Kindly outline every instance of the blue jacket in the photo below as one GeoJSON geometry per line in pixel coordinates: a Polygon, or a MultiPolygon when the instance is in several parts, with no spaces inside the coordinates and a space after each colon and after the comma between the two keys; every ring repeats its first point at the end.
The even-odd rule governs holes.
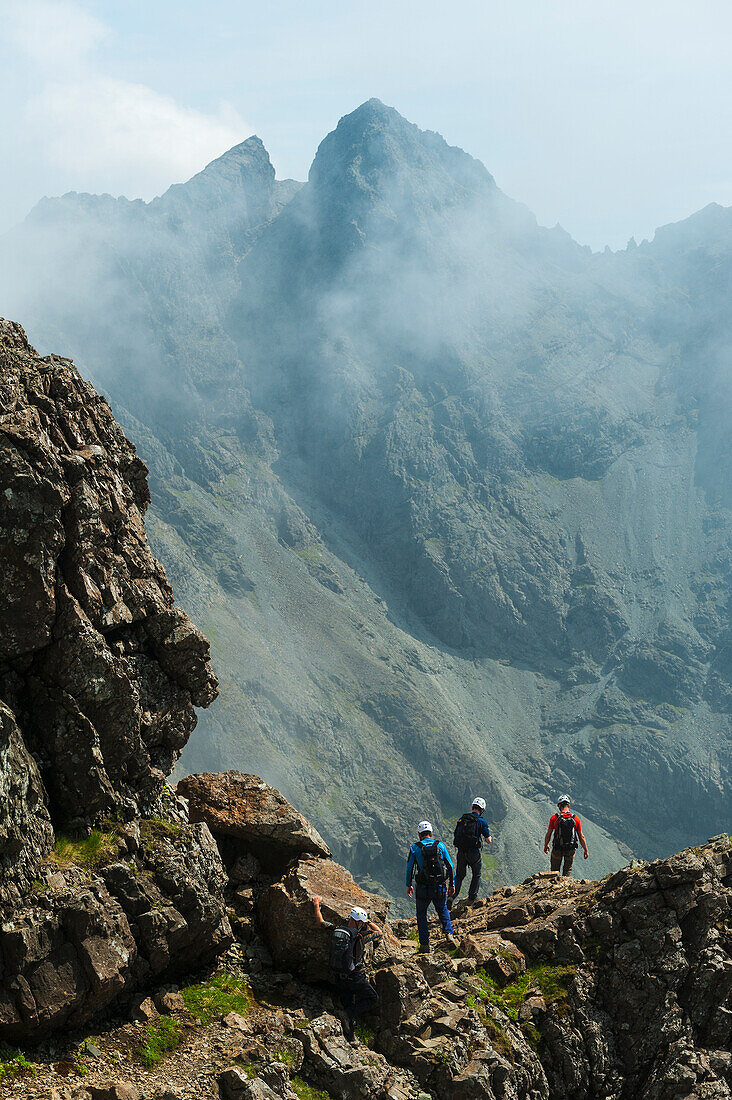
{"type": "Polygon", "coordinates": [[[415,870],[421,871],[423,863],[423,854],[422,845],[428,847],[437,843],[439,852],[444,861],[450,886],[454,886],[454,867],[449,853],[444,844],[433,837],[427,837],[424,841],[413,844],[410,849],[408,856],[406,870],[406,883],[407,887],[411,886],[415,870]]]}

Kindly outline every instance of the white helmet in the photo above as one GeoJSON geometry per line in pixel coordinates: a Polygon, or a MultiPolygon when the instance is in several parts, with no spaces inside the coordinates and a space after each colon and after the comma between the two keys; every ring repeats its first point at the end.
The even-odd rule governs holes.
{"type": "Polygon", "coordinates": [[[478,807],[482,813],[486,808],[486,801],[481,797],[475,797],[472,804],[473,808],[478,807]]]}
{"type": "Polygon", "coordinates": [[[420,836],[425,833],[433,833],[432,825],[429,821],[423,820],[418,824],[417,831],[418,835],[420,836]]]}
{"type": "Polygon", "coordinates": [[[571,800],[567,794],[560,796],[557,802],[558,808],[564,804],[571,805],[571,800]]]}
{"type": "Polygon", "coordinates": [[[368,922],[368,917],[367,912],[363,909],[359,907],[353,907],[348,917],[358,922],[368,922]]]}

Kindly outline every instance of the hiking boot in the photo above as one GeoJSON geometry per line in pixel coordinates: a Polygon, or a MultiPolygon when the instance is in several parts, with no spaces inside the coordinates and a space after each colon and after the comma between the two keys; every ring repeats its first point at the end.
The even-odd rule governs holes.
{"type": "Polygon", "coordinates": [[[460,946],[460,942],[458,938],[453,934],[446,934],[445,937],[446,941],[451,947],[456,948],[460,946]]]}
{"type": "Polygon", "coordinates": [[[347,1018],[342,1025],[344,1036],[349,1043],[354,1043],[356,1038],[354,1024],[354,1020],[350,1018],[347,1018]]]}
{"type": "Polygon", "coordinates": [[[421,944],[421,942],[419,946],[416,954],[430,954],[430,949],[429,945],[421,944]]]}

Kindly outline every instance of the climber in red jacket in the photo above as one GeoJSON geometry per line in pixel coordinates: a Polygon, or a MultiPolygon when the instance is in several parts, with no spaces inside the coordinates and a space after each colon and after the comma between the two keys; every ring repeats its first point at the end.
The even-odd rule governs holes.
{"type": "Polygon", "coordinates": [[[558,799],[558,812],[551,816],[544,842],[544,852],[549,854],[549,844],[552,839],[551,864],[551,871],[560,871],[565,876],[570,875],[574,858],[578,845],[582,846],[585,860],[590,856],[579,817],[571,813],[570,800],[566,794],[558,799]]]}

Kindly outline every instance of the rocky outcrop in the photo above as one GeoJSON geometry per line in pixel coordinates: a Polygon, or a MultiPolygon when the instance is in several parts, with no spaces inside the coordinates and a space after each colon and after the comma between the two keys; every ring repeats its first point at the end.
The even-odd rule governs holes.
{"type": "Polygon", "coordinates": [[[106,834],[104,866],[97,867],[91,875],[79,865],[64,870],[48,868],[25,903],[15,907],[0,928],[0,1037],[27,1041],[50,1031],[82,1026],[120,998],[163,979],[178,976],[226,950],[232,940],[223,897],[225,878],[216,846],[205,825],[188,826],[157,820],[143,820],[129,835],[120,830],[106,834]],[[134,859],[125,858],[133,836],[134,859]]]}
{"type": "Polygon", "coordinates": [[[521,886],[504,888],[478,905],[455,907],[454,918],[461,944],[457,960],[438,955],[381,968],[376,974],[383,1005],[376,1045],[395,1061],[413,1066],[426,1087],[436,1096],[545,1097],[669,1100],[676,1096],[728,1097],[732,1083],[732,963],[729,919],[732,878],[732,844],[726,834],[705,845],[650,864],[627,868],[600,882],[567,880],[552,874],[536,875],[521,886]]]}
{"type": "Polygon", "coordinates": [[[208,706],[218,690],[208,659],[208,642],[174,604],[171,587],[148,545],[142,520],[149,500],[145,468],[115,422],[108,405],[65,359],[37,357],[18,325],[0,321],[0,486],[4,503],[0,519],[0,551],[4,565],[0,611],[0,693],[13,712],[25,744],[38,761],[54,826],[75,829],[112,812],[131,817],[153,801],[195,725],[194,706],[208,706]]]}
{"type": "Polygon", "coordinates": [[[162,785],[196,723],[195,707],[211,703],[218,686],[208,658],[208,642],[174,603],[172,591],[147,542],[143,519],[149,500],[145,468],[100,397],[67,360],[37,356],[18,325],[0,320],[0,554],[3,563],[0,591],[0,1036],[19,1038],[85,1022],[119,998],[168,973],[176,973],[226,949],[232,939],[222,896],[226,877],[215,842],[204,824],[190,825],[162,785]]]}
{"type": "Polygon", "coordinates": [[[0,906],[8,906],[18,902],[23,893],[30,888],[41,860],[53,847],[53,832],[46,804],[46,797],[36,763],[24,744],[12,712],[0,701],[0,906]]]}
{"type": "MultiPolygon", "coordinates": [[[[178,796],[161,805],[161,816],[111,829],[93,873],[76,868],[48,871],[28,904],[3,925],[0,937],[0,1035],[12,1038],[87,1021],[105,1005],[122,1005],[132,992],[197,965],[202,943],[214,954],[230,942],[222,895],[235,906],[242,893],[251,901],[238,958],[256,999],[232,1012],[223,997],[218,1030],[201,1037],[206,1076],[194,1082],[186,1075],[192,1051],[182,1051],[174,1075],[213,1100],[211,1050],[218,1051],[216,1086],[223,1100],[290,1100],[315,1088],[338,1100],[677,1100],[683,1096],[720,1100],[732,1096],[732,840],[726,834],[664,860],[630,866],[599,882],[543,872],[474,904],[458,903],[452,911],[459,948],[445,942],[426,955],[418,954],[414,919],[387,925],[385,900],[362,892],[330,857],[300,855],[276,881],[255,869],[247,889],[225,879],[214,839],[205,823],[184,824],[185,801],[178,796]],[[322,895],[324,916],[339,921],[356,901],[384,925],[385,936],[371,963],[380,1004],[360,1022],[358,1041],[346,1042],[327,963],[330,931],[316,926],[311,897],[322,895]]],[[[165,987],[137,1007],[137,1019],[156,1022],[158,1011],[173,1014],[177,1034],[196,1032],[184,997],[165,987]]],[[[77,1096],[108,1088],[108,1062],[77,1096]]],[[[116,1059],[127,1024],[110,1034],[108,1058],[116,1059]]],[[[134,1088],[157,1097],[137,1072],[134,1088]]]]}
{"type": "Polygon", "coordinates": [[[352,907],[359,905],[384,927],[386,945],[396,946],[387,924],[389,901],[360,887],[346,869],[332,859],[329,849],[312,825],[276,790],[256,776],[229,771],[218,775],[206,774],[188,776],[177,784],[178,797],[185,801],[191,821],[205,821],[221,849],[235,893],[234,902],[248,920],[255,915],[258,931],[277,965],[308,980],[328,980],[331,976],[329,964],[330,932],[315,925],[313,898],[319,896],[325,921],[338,923],[346,920],[352,907]]]}
{"type": "Polygon", "coordinates": [[[295,863],[280,880],[267,888],[259,899],[257,913],[261,933],[278,965],[310,980],[328,980],[331,975],[329,963],[330,933],[315,926],[312,900],[315,895],[321,897],[322,914],[327,921],[338,923],[344,922],[353,906],[363,907],[369,914],[370,919],[384,926],[389,904],[384,898],[367,892],[357,885],[348,871],[332,860],[303,858],[295,863]]]}
{"type": "Polygon", "coordinates": [[[237,772],[207,773],[187,776],[178,783],[177,792],[188,800],[190,821],[205,821],[231,860],[252,854],[266,871],[281,870],[291,861],[305,855],[330,858],[330,850],[313,826],[276,790],[257,776],[237,772]]]}
{"type": "MultiPolygon", "coordinates": [[[[565,879],[554,873],[537,874],[519,886],[503,888],[475,905],[458,904],[452,914],[460,945],[456,955],[438,949],[426,956],[417,956],[413,921],[396,923],[390,950],[375,959],[375,980],[380,996],[379,1011],[365,1022],[373,1055],[367,1065],[343,1043],[338,1022],[327,1015],[293,1031],[304,1043],[307,1078],[339,1098],[409,1094],[415,1077],[425,1094],[443,1100],[586,1100],[600,1096],[608,1100],[671,1100],[678,1097],[720,1098],[732,1095],[732,935],[729,918],[732,883],[732,841],[725,834],[700,847],[648,864],[631,866],[601,881],[565,879]],[[387,1086],[389,1068],[406,1071],[406,1077],[387,1086]]],[[[307,910],[278,909],[278,924],[297,932],[307,919],[307,910]]]]}

